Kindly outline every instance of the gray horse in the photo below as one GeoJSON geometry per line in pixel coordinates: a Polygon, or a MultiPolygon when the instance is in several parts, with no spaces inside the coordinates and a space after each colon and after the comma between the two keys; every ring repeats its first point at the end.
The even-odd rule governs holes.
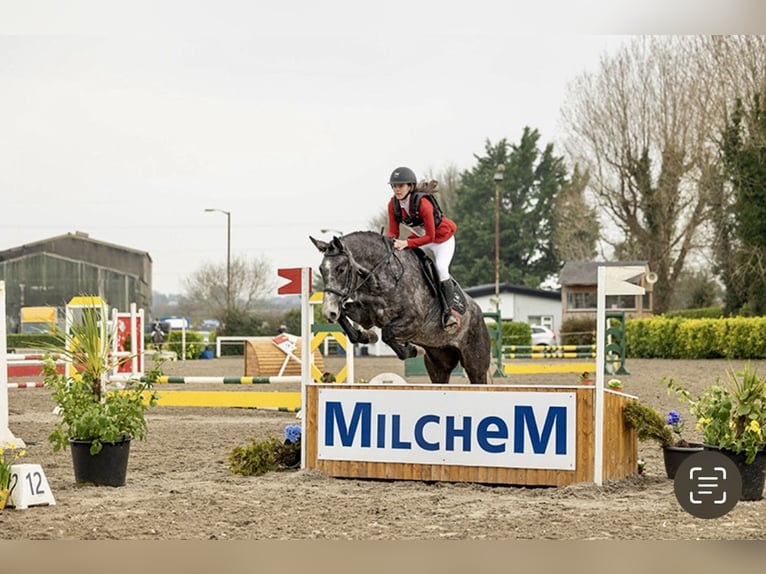
{"type": "Polygon", "coordinates": [[[460,325],[456,331],[448,332],[442,328],[442,313],[438,285],[430,259],[420,250],[395,251],[392,239],[371,231],[357,231],[326,242],[309,237],[323,255],[320,270],[324,283],[323,317],[331,323],[338,322],[352,343],[370,344],[378,341],[375,332],[368,330],[375,326],[381,328],[382,339],[402,360],[417,356],[416,344],[425,350],[424,360],[431,382],[447,384],[453,370],[461,364],[471,384],[486,384],[491,356],[490,339],[481,308],[455,283],[456,298],[453,307],[458,310],[460,325]]]}

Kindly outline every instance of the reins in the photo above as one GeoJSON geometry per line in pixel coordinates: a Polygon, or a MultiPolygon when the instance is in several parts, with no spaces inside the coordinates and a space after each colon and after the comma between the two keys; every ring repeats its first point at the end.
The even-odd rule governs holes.
{"type": "MultiPolygon", "coordinates": [[[[354,279],[358,274],[359,266],[353,259],[350,253],[340,251],[333,253],[325,253],[325,257],[331,257],[343,255],[347,257],[351,269],[347,276],[346,284],[343,291],[339,291],[330,287],[325,286],[324,291],[338,296],[344,302],[351,298],[352,294],[357,292],[371,277],[375,275],[378,269],[389,261],[391,257],[395,254],[392,241],[387,241],[387,237],[382,237],[387,253],[381,257],[365,275],[361,281],[357,285],[354,279]]],[[[404,268],[399,259],[395,257],[401,268],[401,272],[396,279],[397,284],[403,274],[404,268]]]]}

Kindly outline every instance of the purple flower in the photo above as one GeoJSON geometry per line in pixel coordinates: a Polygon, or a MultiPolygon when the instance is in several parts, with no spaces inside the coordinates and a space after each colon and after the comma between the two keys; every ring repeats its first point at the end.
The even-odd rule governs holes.
{"type": "Polygon", "coordinates": [[[670,411],[667,416],[666,423],[669,425],[676,425],[680,423],[681,422],[681,418],[680,414],[676,411],[670,411]]]}
{"type": "Polygon", "coordinates": [[[287,441],[294,444],[300,440],[301,436],[301,427],[298,425],[287,425],[285,428],[285,437],[287,441]]]}

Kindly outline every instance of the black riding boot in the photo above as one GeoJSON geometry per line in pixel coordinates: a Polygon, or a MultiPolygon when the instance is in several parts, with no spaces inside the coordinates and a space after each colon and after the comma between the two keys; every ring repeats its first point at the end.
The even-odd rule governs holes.
{"type": "Polygon", "coordinates": [[[459,322],[452,312],[451,308],[454,295],[454,286],[451,278],[440,282],[441,300],[443,312],[443,326],[445,330],[450,331],[457,329],[459,322]]]}

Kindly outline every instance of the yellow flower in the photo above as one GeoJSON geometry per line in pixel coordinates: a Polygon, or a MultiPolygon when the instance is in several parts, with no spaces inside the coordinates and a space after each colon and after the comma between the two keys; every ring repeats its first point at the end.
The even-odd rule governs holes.
{"type": "Polygon", "coordinates": [[[697,421],[696,426],[696,430],[700,430],[704,429],[704,427],[712,422],[712,418],[700,417],[697,421]]]}
{"type": "Polygon", "coordinates": [[[754,433],[758,435],[759,438],[762,438],[761,429],[761,427],[758,421],[754,419],[750,422],[746,428],[746,431],[749,431],[754,433]]]}

